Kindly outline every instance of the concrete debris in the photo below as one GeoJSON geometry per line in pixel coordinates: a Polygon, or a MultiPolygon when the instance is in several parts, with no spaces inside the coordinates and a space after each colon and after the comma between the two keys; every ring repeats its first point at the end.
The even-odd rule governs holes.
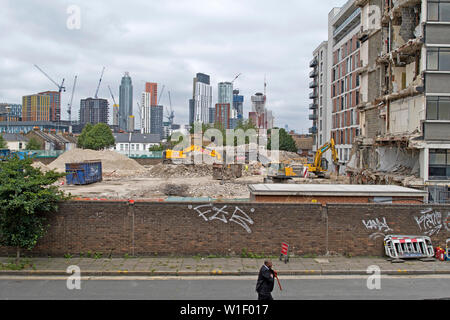
{"type": "Polygon", "coordinates": [[[165,195],[170,196],[186,197],[189,195],[188,192],[189,186],[185,184],[167,184],[162,187],[162,191],[165,195]]]}

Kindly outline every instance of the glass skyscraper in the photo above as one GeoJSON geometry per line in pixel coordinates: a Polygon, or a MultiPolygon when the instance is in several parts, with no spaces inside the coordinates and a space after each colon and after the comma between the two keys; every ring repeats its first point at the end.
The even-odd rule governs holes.
{"type": "Polygon", "coordinates": [[[125,72],[125,74],[122,78],[120,87],[119,100],[119,129],[125,131],[129,132],[130,130],[128,123],[130,118],[133,114],[133,87],[131,78],[128,72],[125,72]]]}

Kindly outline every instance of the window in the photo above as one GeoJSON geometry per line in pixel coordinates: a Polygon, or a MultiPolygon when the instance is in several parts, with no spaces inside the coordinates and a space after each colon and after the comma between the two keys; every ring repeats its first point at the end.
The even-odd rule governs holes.
{"type": "Polygon", "coordinates": [[[428,1],[428,20],[431,21],[438,21],[449,22],[450,20],[450,3],[448,2],[444,2],[428,1]]]}
{"type": "Polygon", "coordinates": [[[356,79],[356,87],[359,87],[360,83],[360,79],[359,75],[355,75],[356,79]]]}
{"type": "Polygon", "coordinates": [[[427,120],[450,120],[450,97],[427,97],[427,103],[426,116],[427,120]]]}
{"type": "Polygon", "coordinates": [[[356,93],[356,105],[359,105],[359,90],[357,90],[356,93]]]}
{"type": "Polygon", "coordinates": [[[450,150],[442,149],[430,149],[429,154],[429,180],[446,180],[450,179],[450,150]]]}
{"type": "Polygon", "coordinates": [[[427,69],[433,71],[450,71],[450,49],[442,48],[429,48],[427,51],[427,69]]]}

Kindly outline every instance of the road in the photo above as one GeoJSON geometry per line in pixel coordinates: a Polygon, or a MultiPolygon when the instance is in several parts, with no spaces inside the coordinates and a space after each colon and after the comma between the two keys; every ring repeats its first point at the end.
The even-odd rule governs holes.
{"type": "MultiPolygon", "coordinates": [[[[81,289],[68,290],[66,284],[66,277],[14,277],[0,277],[0,300],[17,299],[46,299],[69,300],[77,299],[92,300],[113,300],[117,299],[146,300],[252,300],[256,299],[255,287],[256,277],[160,277],[148,278],[116,277],[102,278],[90,277],[81,279],[81,289]]],[[[413,300],[450,298],[450,276],[425,276],[415,276],[383,277],[380,282],[382,290],[368,290],[367,285],[367,276],[312,276],[308,277],[288,276],[281,278],[282,292],[276,285],[273,295],[275,300],[329,300],[333,299],[372,300],[395,300],[400,299],[413,300]]]]}

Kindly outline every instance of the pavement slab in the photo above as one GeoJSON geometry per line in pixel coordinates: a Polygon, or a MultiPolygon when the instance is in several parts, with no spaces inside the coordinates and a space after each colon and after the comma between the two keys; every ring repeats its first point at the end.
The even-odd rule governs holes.
{"type": "MultiPolygon", "coordinates": [[[[66,274],[67,267],[71,265],[78,265],[84,274],[103,272],[125,272],[147,274],[153,272],[157,274],[176,275],[181,272],[187,274],[203,274],[207,273],[218,274],[228,273],[237,274],[252,274],[257,275],[265,259],[257,258],[225,257],[210,258],[188,257],[150,257],[128,258],[83,258],[77,257],[68,259],[62,258],[33,257],[25,259],[33,265],[24,270],[20,271],[0,269],[0,274],[32,272],[35,274],[44,273],[48,271],[66,274]]],[[[393,263],[384,258],[378,257],[359,257],[353,258],[329,256],[311,258],[291,257],[288,264],[273,258],[274,269],[283,274],[349,274],[367,274],[367,268],[372,265],[379,266],[383,272],[393,274],[450,274],[450,262],[443,262],[439,261],[425,262],[417,260],[409,260],[402,263],[393,263]],[[324,263],[322,259],[326,259],[329,263],[324,263]]],[[[9,263],[14,258],[0,257],[0,263],[9,263]]]]}

